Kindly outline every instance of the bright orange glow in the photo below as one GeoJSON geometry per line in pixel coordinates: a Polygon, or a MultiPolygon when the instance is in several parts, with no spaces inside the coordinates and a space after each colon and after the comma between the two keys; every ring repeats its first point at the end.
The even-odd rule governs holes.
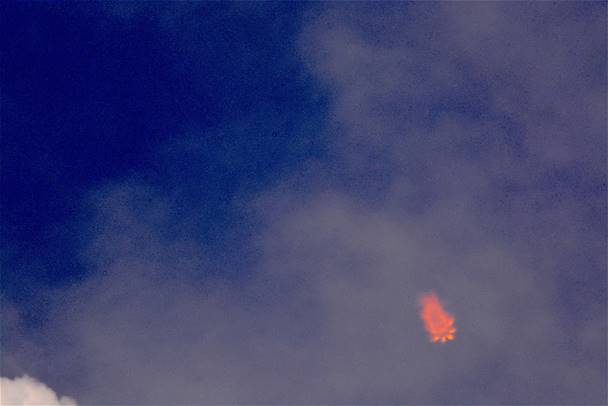
{"type": "Polygon", "coordinates": [[[453,325],[455,321],[454,317],[449,313],[445,311],[439,299],[435,293],[432,292],[421,295],[420,302],[422,308],[420,314],[431,341],[444,343],[453,340],[455,337],[456,329],[453,325]]]}

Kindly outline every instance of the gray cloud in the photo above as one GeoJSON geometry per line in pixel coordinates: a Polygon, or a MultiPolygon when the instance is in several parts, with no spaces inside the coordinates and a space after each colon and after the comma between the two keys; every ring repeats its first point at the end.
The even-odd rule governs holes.
{"type": "Polygon", "coordinates": [[[250,245],[259,255],[247,274],[230,280],[213,274],[204,247],[194,242],[181,226],[197,219],[172,216],[174,201],[152,188],[135,183],[110,186],[91,196],[93,240],[84,257],[98,272],[57,299],[47,333],[51,341],[64,343],[50,359],[84,403],[174,404],[185,403],[425,403],[600,404],[606,402],[606,321],[604,272],[605,212],[605,100],[598,90],[605,86],[605,65],[596,61],[605,51],[605,30],[599,6],[572,4],[468,3],[346,4],[339,3],[310,20],[301,37],[302,58],[332,93],[333,162],[317,163],[303,176],[286,180],[245,205],[260,224],[250,245]],[[416,313],[419,293],[435,289],[457,319],[458,339],[445,346],[430,345],[416,313]]]}

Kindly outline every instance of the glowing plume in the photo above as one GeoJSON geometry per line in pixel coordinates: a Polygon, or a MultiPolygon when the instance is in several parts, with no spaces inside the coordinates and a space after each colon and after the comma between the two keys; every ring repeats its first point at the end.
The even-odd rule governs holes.
{"type": "Polygon", "coordinates": [[[430,338],[432,342],[439,342],[444,343],[453,340],[455,336],[456,329],[453,325],[455,321],[454,317],[449,313],[445,311],[439,299],[435,293],[431,292],[422,295],[420,301],[422,309],[420,314],[430,338]]]}

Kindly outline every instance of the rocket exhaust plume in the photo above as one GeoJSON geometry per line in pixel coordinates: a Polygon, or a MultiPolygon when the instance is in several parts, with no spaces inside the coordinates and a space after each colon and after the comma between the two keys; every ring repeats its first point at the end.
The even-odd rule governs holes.
{"type": "Polygon", "coordinates": [[[438,297],[434,292],[422,294],[420,299],[421,311],[420,315],[424,323],[426,329],[432,342],[439,342],[444,343],[455,338],[454,334],[457,330],[453,325],[455,321],[454,316],[445,311],[438,297]]]}

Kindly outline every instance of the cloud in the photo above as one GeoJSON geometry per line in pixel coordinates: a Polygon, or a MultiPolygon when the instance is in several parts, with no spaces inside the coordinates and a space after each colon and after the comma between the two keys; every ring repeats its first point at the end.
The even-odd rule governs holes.
{"type": "Polygon", "coordinates": [[[75,399],[65,396],[59,397],[51,388],[31,377],[24,375],[24,376],[12,379],[3,377],[0,377],[0,404],[5,405],[23,406],[38,405],[50,406],[55,405],[76,405],[75,399]]]}
{"type": "MultiPolygon", "coordinates": [[[[404,295],[413,295],[415,290],[439,285],[444,293],[469,296],[467,300],[449,297],[471,325],[464,328],[458,364],[446,359],[430,381],[448,380],[463,391],[440,394],[436,390],[420,396],[425,390],[413,377],[408,401],[421,402],[438,395],[439,402],[600,402],[605,399],[606,347],[598,342],[590,349],[582,332],[588,328],[605,330],[605,288],[593,288],[591,280],[605,280],[605,254],[598,241],[605,241],[605,101],[597,89],[605,89],[605,65],[599,70],[597,54],[605,55],[605,28],[598,8],[502,3],[448,5],[401,4],[379,8],[362,6],[330,6],[326,13],[309,25],[303,36],[303,55],[320,78],[333,92],[337,154],[350,173],[349,182],[335,182],[344,195],[341,199],[321,197],[299,215],[286,218],[284,227],[295,230],[294,221],[305,229],[330,230],[332,237],[320,245],[332,251],[346,243],[348,253],[366,263],[368,286],[388,290],[392,280],[404,295]],[[450,372],[464,365],[461,375],[486,383],[486,390],[475,390],[450,372]],[[573,284],[585,285],[595,293],[573,304],[573,284]],[[569,330],[568,336],[546,338],[546,331],[569,330]],[[559,359],[561,375],[542,366],[559,359]],[[587,385],[572,377],[574,369],[591,379],[587,385]],[[593,308],[596,316],[582,317],[583,308],[593,308]],[[508,393],[500,389],[501,382],[511,382],[508,393]],[[601,362],[581,353],[597,353],[601,362]],[[353,211],[351,201],[358,201],[360,208],[353,211]],[[468,348],[474,341],[482,347],[468,348]]],[[[356,289],[348,290],[356,271],[333,283],[343,291],[335,306],[360,295],[356,289]]],[[[354,307],[349,312],[362,319],[366,308],[354,307]]],[[[424,364],[424,349],[418,348],[415,364],[424,364]]],[[[319,259],[318,251],[302,249],[309,257],[319,259]]],[[[385,292],[370,302],[377,304],[389,297],[385,292]]],[[[293,245],[316,244],[301,237],[293,245]]],[[[322,280],[332,280],[326,271],[322,280]]]]}
{"type": "Polygon", "coordinates": [[[334,6],[308,26],[302,38],[304,55],[320,79],[334,89],[335,99],[333,114],[342,129],[349,153],[358,149],[367,152],[399,145],[409,149],[421,147],[420,133],[427,133],[437,114],[458,112],[466,120],[496,121],[503,125],[518,125],[519,139],[527,150],[545,165],[583,165],[597,177],[604,174],[603,152],[591,146],[605,143],[603,132],[605,113],[603,62],[605,32],[599,7],[570,5],[556,6],[501,3],[475,4],[452,3],[439,5],[393,5],[372,10],[364,6],[334,6]]]}
{"type": "Polygon", "coordinates": [[[605,284],[597,283],[605,273],[605,187],[602,176],[605,148],[590,148],[604,130],[601,108],[585,109],[597,99],[597,84],[605,80],[594,74],[603,24],[590,7],[567,4],[460,4],[397,3],[389,4],[332,4],[308,21],[301,38],[302,57],[332,94],[330,158],[240,204],[249,215],[252,239],[243,253],[226,241],[224,256],[245,256],[246,269],[231,273],[229,262],[211,262],[208,248],[196,238],[197,210],[184,215],[174,194],[132,181],[108,186],[91,194],[89,222],[83,225],[91,238],[82,258],[97,272],[53,301],[45,344],[68,342],[43,361],[61,370],[64,381],[82,402],[114,404],[189,403],[389,403],[546,404],[601,403],[606,401],[605,284]],[[419,293],[434,290],[458,318],[458,338],[442,347],[430,345],[418,314],[419,293]]]}

